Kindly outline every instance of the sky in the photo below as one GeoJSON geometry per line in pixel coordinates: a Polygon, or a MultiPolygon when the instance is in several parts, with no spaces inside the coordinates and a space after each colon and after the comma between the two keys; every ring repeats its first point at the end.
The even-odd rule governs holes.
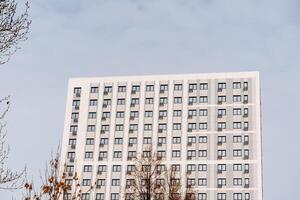
{"type": "MultiPolygon", "coordinates": [[[[8,165],[15,169],[20,169],[27,165],[29,179],[38,180],[41,172],[51,156],[51,152],[55,151],[62,138],[68,79],[72,77],[98,76],[190,73],[245,71],[261,71],[263,134],[263,176],[265,200],[300,199],[299,187],[300,173],[300,134],[298,126],[300,119],[298,103],[300,96],[300,65],[300,0],[229,0],[225,1],[217,0],[93,0],[86,1],[70,0],[41,0],[35,1],[31,0],[30,14],[33,20],[29,38],[7,64],[0,66],[0,96],[11,95],[11,108],[7,118],[7,140],[11,148],[8,165]]],[[[0,199],[9,199],[18,192],[8,192],[0,191],[0,199]]],[[[23,0],[19,0],[21,6],[23,0]]]]}

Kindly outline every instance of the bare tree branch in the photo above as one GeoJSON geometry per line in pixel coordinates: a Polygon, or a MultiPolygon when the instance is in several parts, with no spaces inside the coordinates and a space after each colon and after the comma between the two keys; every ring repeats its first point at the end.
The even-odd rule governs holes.
{"type": "Polygon", "coordinates": [[[11,55],[15,53],[19,47],[18,43],[27,40],[27,36],[30,28],[31,21],[28,14],[29,6],[28,2],[25,3],[25,8],[24,13],[18,14],[17,9],[17,3],[13,0],[0,0],[0,66],[10,60],[11,55]]]}

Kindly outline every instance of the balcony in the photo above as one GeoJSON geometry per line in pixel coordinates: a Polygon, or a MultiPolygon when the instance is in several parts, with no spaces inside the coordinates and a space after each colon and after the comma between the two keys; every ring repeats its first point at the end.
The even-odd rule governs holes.
{"type": "Polygon", "coordinates": [[[159,105],[160,106],[162,107],[166,104],[164,102],[160,102],[159,105]]]}
{"type": "Polygon", "coordinates": [[[220,118],[224,117],[223,116],[223,114],[219,113],[218,113],[217,117],[220,118]]]}
{"type": "Polygon", "coordinates": [[[75,149],[76,148],[76,144],[71,144],[71,149],[75,149]]]}
{"type": "Polygon", "coordinates": [[[249,141],[244,141],[244,145],[249,145],[249,141]]]}
{"type": "Polygon", "coordinates": [[[248,131],[250,129],[248,127],[244,127],[243,129],[244,131],[248,131]]]}
{"type": "Polygon", "coordinates": [[[73,172],[68,172],[68,176],[71,176],[69,177],[73,176],[73,172]]]}
{"type": "Polygon", "coordinates": [[[192,160],[192,156],[187,156],[187,160],[192,160]]]}
{"type": "Polygon", "coordinates": [[[159,128],[158,131],[158,133],[163,133],[163,129],[159,128]]]}
{"type": "Polygon", "coordinates": [[[188,105],[193,105],[194,102],[190,102],[192,101],[188,102],[188,105]]]}
{"type": "Polygon", "coordinates": [[[106,131],[105,130],[101,130],[100,132],[101,134],[105,134],[106,131]]]}
{"type": "Polygon", "coordinates": [[[134,120],[135,118],[135,116],[130,116],[130,120],[134,120]]]}
{"type": "Polygon", "coordinates": [[[165,117],[162,115],[160,115],[159,118],[161,120],[165,117]]]}
{"type": "Polygon", "coordinates": [[[103,121],[105,121],[107,119],[104,115],[101,119],[103,121]]]}
{"type": "Polygon", "coordinates": [[[223,184],[218,183],[217,186],[217,188],[222,188],[223,186],[223,184]]]}
{"type": "Polygon", "coordinates": [[[101,171],[97,171],[97,175],[102,175],[103,172],[101,171]]]}
{"type": "Polygon", "coordinates": [[[222,127],[218,127],[217,130],[218,131],[220,132],[224,129],[222,127]]]}
{"type": "Polygon", "coordinates": [[[102,106],[103,108],[107,108],[108,106],[108,104],[103,104],[102,106]]]}
{"type": "Polygon", "coordinates": [[[135,103],[131,103],[130,106],[131,107],[135,107],[136,104],[135,103]]]}
{"type": "Polygon", "coordinates": [[[75,93],[75,97],[80,97],[81,95],[81,93],[75,93]]]}
{"type": "Polygon", "coordinates": [[[187,144],[188,146],[192,146],[194,144],[192,142],[188,142],[187,144]]]}
{"type": "Polygon", "coordinates": [[[219,160],[220,160],[224,157],[222,155],[218,155],[217,158],[219,160]]]}
{"type": "Polygon", "coordinates": [[[103,94],[106,95],[108,95],[109,92],[105,90],[103,94]]]}
{"type": "Polygon", "coordinates": [[[69,158],[69,162],[72,163],[74,163],[75,159],[73,158],[69,158]]]}
{"type": "Polygon", "coordinates": [[[132,90],[131,93],[132,94],[136,94],[138,92],[136,90],[132,90]]]}
{"type": "Polygon", "coordinates": [[[243,89],[243,91],[248,91],[248,86],[244,86],[243,89]]]}
{"type": "Polygon", "coordinates": [[[249,172],[249,169],[245,169],[244,172],[246,174],[250,173],[249,172]]]}
{"type": "Polygon", "coordinates": [[[219,169],[217,171],[218,174],[222,174],[223,170],[219,169]]]}
{"type": "Polygon", "coordinates": [[[79,105],[75,105],[74,108],[75,110],[79,110],[79,105]]]}
{"type": "Polygon", "coordinates": [[[217,144],[219,146],[220,146],[224,143],[222,141],[218,141],[217,144]]]}
{"type": "Polygon", "coordinates": [[[244,188],[249,188],[250,186],[249,182],[248,184],[247,182],[244,186],[244,188]]]}
{"type": "Polygon", "coordinates": [[[73,123],[78,123],[78,118],[74,118],[73,121],[73,123]]]}
{"type": "Polygon", "coordinates": [[[246,160],[249,159],[249,155],[244,155],[244,159],[246,160]]]}
{"type": "Polygon", "coordinates": [[[243,117],[246,118],[248,117],[248,113],[244,113],[243,117]]]}

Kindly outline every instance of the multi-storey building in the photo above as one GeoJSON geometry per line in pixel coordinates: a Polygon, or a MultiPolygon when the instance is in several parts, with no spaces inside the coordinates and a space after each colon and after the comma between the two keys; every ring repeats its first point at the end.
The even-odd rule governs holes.
{"type": "Polygon", "coordinates": [[[96,187],[91,191],[82,195],[83,199],[100,200],[114,200],[123,199],[124,188],[128,176],[127,172],[132,165],[132,158],[144,152],[150,143],[161,157],[164,164],[169,166],[176,165],[181,175],[182,186],[188,183],[194,186],[196,199],[203,200],[262,200],[262,171],[261,150],[260,85],[258,72],[191,74],[140,76],[108,77],[84,78],[71,78],[69,83],[62,151],[62,160],[67,166],[68,176],[72,176],[75,171],[79,174],[80,182],[83,188],[88,188],[91,184],[96,183],[96,187]]]}

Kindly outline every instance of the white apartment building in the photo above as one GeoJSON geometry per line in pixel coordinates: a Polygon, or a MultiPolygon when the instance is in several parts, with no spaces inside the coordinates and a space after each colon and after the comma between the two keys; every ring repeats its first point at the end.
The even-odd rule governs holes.
{"type": "Polygon", "coordinates": [[[159,75],[109,77],[73,78],[69,80],[62,150],[62,162],[66,163],[68,174],[70,178],[76,170],[82,187],[87,189],[96,182],[96,187],[91,191],[82,194],[83,200],[115,200],[124,199],[124,190],[128,176],[127,172],[132,165],[132,157],[145,153],[147,145],[151,144],[166,166],[176,166],[180,171],[182,185],[191,184],[195,189],[195,195],[197,200],[262,200],[261,119],[260,96],[260,81],[258,72],[236,72],[230,73],[159,75]]]}

